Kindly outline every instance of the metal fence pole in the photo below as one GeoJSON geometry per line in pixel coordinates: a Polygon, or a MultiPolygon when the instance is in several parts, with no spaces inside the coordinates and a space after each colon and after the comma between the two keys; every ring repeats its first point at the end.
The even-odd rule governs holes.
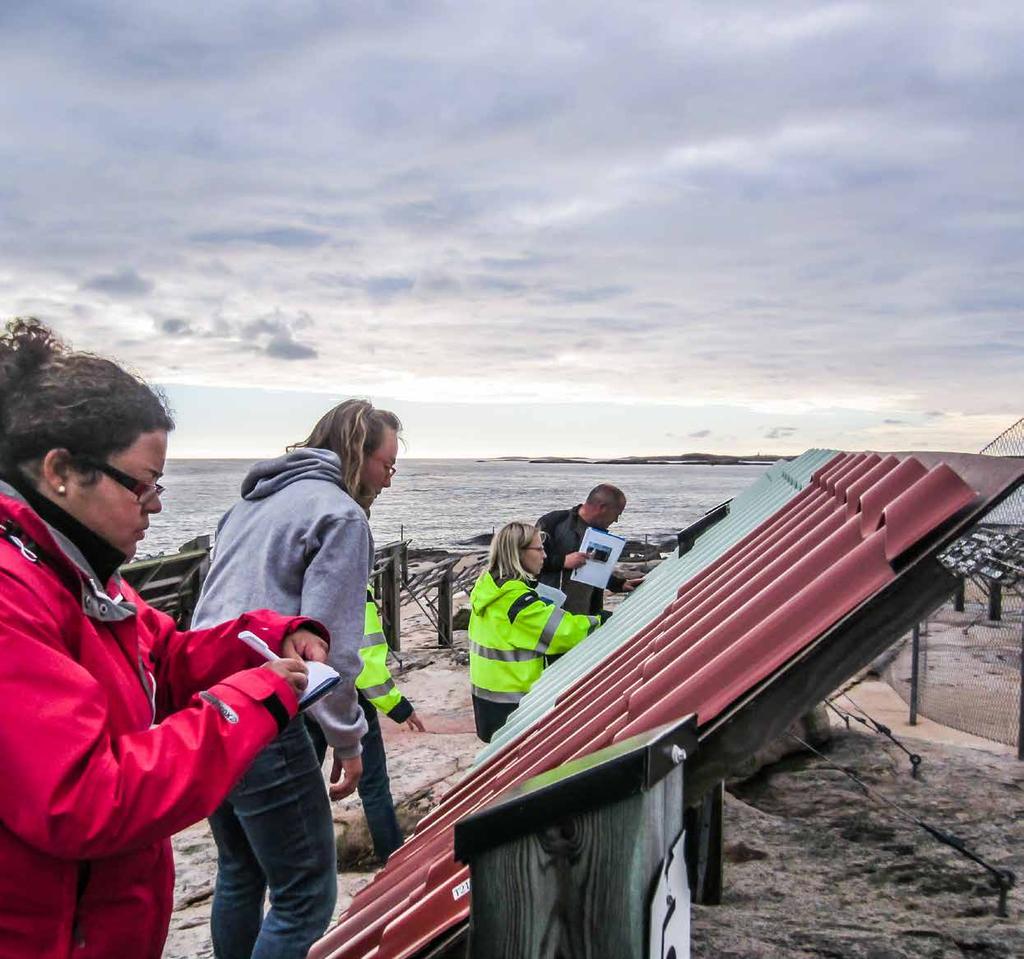
{"type": "Polygon", "coordinates": [[[958,584],[953,596],[953,602],[954,610],[962,613],[965,609],[965,579],[962,577],[958,579],[958,584]]]}
{"type": "Polygon", "coordinates": [[[1022,610],[1021,647],[1020,670],[1019,718],[1018,725],[1017,758],[1024,761],[1024,610],[1022,610]]]}
{"type": "Polygon", "coordinates": [[[919,624],[915,624],[912,630],[912,660],[909,725],[917,725],[919,682],[920,633],[919,624]]]}
{"type": "Polygon", "coordinates": [[[988,619],[991,621],[1001,621],[1002,617],[1002,587],[1000,583],[993,581],[989,583],[988,610],[988,619]]]}

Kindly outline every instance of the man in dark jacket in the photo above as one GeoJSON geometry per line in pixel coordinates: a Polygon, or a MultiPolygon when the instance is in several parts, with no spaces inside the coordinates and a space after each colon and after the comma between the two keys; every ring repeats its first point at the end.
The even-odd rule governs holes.
{"type": "MultiPolygon", "coordinates": [[[[567,595],[563,607],[567,612],[590,615],[600,615],[603,610],[603,590],[572,580],[571,573],[587,561],[587,556],[579,548],[586,529],[592,526],[604,530],[618,520],[626,505],[626,497],[620,489],[609,484],[599,484],[589,494],[585,502],[570,509],[549,512],[538,520],[537,525],[544,533],[545,561],[539,578],[540,582],[563,591],[567,595]]],[[[607,587],[613,592],[631,592],[641,580],[626,580],[613,574],[607,587]]]]}

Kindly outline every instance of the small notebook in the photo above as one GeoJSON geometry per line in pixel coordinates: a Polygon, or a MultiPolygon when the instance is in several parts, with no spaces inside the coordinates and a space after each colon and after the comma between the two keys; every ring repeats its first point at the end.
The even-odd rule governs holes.
{"type": "MultiPolygon", "coordinates": [[[[306,661],[308,673],[308,685],[298,701],[299,710],[302,711],[317,702],[334,689],[341,681],[340,674],[327,664],[313,661],[306,661]]],[[[275,661],[281,658],[271,650],[265,641],[249,630],[243,630],[237,637],[269,661],[275,661]]]]}
{"type": "Polygon", "coordinates": [[[316,662],[307,662],[309,684],[299,700],[299,707],[300,711],[304,710],[332,691],[340,683],[341,678],[337,671],[327,664],[316,662]]]}

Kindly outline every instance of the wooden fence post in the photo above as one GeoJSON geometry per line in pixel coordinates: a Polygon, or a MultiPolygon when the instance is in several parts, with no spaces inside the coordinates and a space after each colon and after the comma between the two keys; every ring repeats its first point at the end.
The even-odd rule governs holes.
{"type": "Polygon", "coordinates": [[[954,610],[962,613],[965,609],[965,578],[961,577],[957,581],[957,585],[953,597],[954,610]]]}
{"type": "Polygon", "coordinates": [[[449,564],[444,571],[438,584],[437,615],[438,644],[442,647],[452,648],[453,642],[453,564],[449,564]]]}
{"type": "Polygon", "coordinates": [[[645,959],[651,956],[689,957],[689,894],[683,854],[684,759],[696,749],[696,717],[687,718],[593,753],[521,784],[455,826],[455,857],[470,864],[472,893],[468,956],[472,959],[645,959]]]}
{"type": "Polygon", "coordinates": [[[1001,621],[1002,617],[1002,587],[1001,583],[990,580],[988,584],[988,619],[991,621],[1001,621]]]}
{"type": "Polygon", "coordinates": [[[178,621],[180,625],[187,628],[190,624],[202,587],[209,572],[211,561],[212,540],[210,535],[200,535],[180,546],[178,551],[183,553],[198,550],[205,550],[205,557],[201,559],[192,571],[181,583],[179,588],[178,621]]]}
{"type": "Polygon", "coordinates": [[[401,595],[405,570],[407,542],[399,541],[390,543],[376,551],[375,555],[384,561],[374,581],[380,586],[375,592],[380,603],[383,630],[390,650],[401,651],[401,595]]]}

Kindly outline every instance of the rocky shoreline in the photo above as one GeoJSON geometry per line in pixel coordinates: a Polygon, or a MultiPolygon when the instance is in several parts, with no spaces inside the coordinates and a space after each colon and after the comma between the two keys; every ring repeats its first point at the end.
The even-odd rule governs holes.
{"type": "Polygon", "coordinates": [[[563,464],[604,465],[770,465],[781,460],[789,461],[796,457],[786,456],[757,454],[740,456],[699,453],[684,453],[680,454],[644,456],[628,456],[609,458],[597,458],[552,456],[530,457],[516,456],[500,457],[478,460],[478,462],[522,462],[534,464],[559,465],[563,464]]]}

